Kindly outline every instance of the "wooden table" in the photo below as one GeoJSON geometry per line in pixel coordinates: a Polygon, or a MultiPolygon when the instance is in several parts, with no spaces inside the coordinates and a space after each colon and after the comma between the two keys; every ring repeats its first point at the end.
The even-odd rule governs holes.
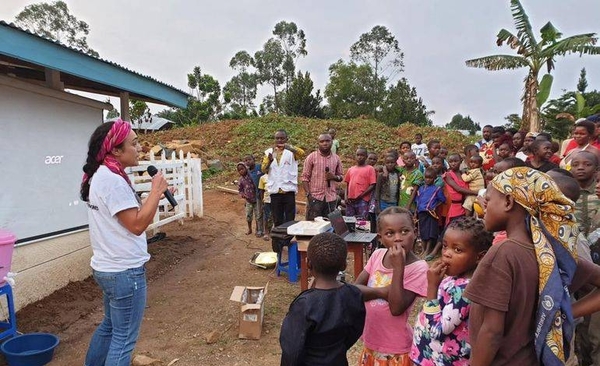
{"type": "MultiPolygon", "coordinates": [[[[307,248],[310,240],[302,239],[297,241],[298,252],[300,253],[301,273],[300,279],[301,291],[308,290],[308,271],[306,259],[307,248]]],[[[354,265],[354,278],[355,280],[362,271],[364,267],[363,256],[365,243],[357,243],[347,242],[348,248],[348,253],[353,253],[354,265]]]]}

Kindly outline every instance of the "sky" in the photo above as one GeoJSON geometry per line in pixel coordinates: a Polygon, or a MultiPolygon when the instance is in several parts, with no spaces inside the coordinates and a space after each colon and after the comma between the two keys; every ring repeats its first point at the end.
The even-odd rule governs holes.
{"type": "MultiPolygon", "coordinates": [[[[467,115],[480,124],[500,125],[505,123],[504,116],[522,111],[520,100],[527,69],[495,71],[465,67],[465,60],[495,54],[514,54],[511,48],[496,46],[496,35],[501,28],[515,31],[508,0],[318,0],[254,0],[197,1],[187,0],[106,0],[100,1],[66,0],[71,13],[89,24],[88,44],[104,58],[188,92],[187,75],[196,66],[217,79],[222,87],[235,73],[228,64],[237,51],[246,50],[252,55],[271,37],[275,24],[282,20],[296,23],[306,34],[308,55],[297,62],[297,69],[310,72],[316,89],[324,90],[329,77],[328,68],[339,59],[350,60],[350,46],[376,25],[386,26],[395,36],[404,54],[405,71],[399,75],[408,79],[429,110],[436,111],[432,118],[435,125],[446,125],[456,113],[467,115]]],[[[539,30],[548,20],[566,36],[599,31],[600,0],[521,0],[539,39],[539,30]]],[[[600,89],[600,56],[569,55],[557,59],[551,98],[560,96],[563,89],[575,90],[581,68],[586,67],[589,90],[600,89]]],[[[25,6],[37,2],[25,0],[1,0],[0,19],[10,23],[25,6]]],[[[263,96],[270,91],[266,85],[259,88],[259,95],[263,96]]],[[[163,106],[151,105],[152,112],[163,110],[163,106]]],[[[119,107],[118,98],[111,98],[112,105],[119,107]]]]}

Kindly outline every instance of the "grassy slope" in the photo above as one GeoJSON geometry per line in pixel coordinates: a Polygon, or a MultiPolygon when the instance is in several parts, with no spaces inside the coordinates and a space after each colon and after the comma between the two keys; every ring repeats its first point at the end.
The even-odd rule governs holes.
{"type": "Polygon", "coordinates": [[[377,121],[365,119],[341,120],[323,120],[285,117],[274,115],[270,115],[265,117],[254,119],[208,123],[197,126],[185,127],[141,136],[141,140],[154,144],[167,142],[173,140],[202,140],[205,157],[211,159],[221,159],[227,169],[223,178],[229,178],[235,168],[235,163],[241,160],[244,155],[252,153],[256,156],[258,162],[264,150],[272,145],[274,132],[279,129],[284,129],[288,132],[290,143],[301,147],[308,152],[315,150],[318,134],[330,128],[336,128],[341,147],[339,153],[342,158],[344,167],[352,166],[354,153],[358,146],[364,146],[370,151],[378,152],[381,161],[386,151],[392,148],[398,149],[400,143],[405,140],[412,141],[415,133],[423,133],[423,142],[438,138],[450,152],[462,152],[462,147],[474,140],[457,132],[438,127],[422,127],[406,124],[396,127],[389,127],[377,121]]]}

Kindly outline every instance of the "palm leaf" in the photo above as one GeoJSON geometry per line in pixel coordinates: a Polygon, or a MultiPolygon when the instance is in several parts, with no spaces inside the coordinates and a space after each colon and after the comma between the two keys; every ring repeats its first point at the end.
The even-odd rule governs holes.
{"type": "Polygon", "coordinates": [[[511,32],[505,29],[501,29],[498,34],[497,37],[497,45],[501,47],[504,42],[513,49],[519,48],[523,45],[520,42],[519,38],[516,36],[511,32]]]}
{"type": "Polygon", "coordinates": [[[465,61],[466,62],[466,66],[471,67],[480,68],[484,68],[492,71],[510,69],[516,69],[530,66],[527,59],[521,56],[503,55],[493,55],[465,61]]]}
{"type": "Polygon", "coordinates": [[[525,51],[529,54],[535,53],[537,45],[537,42],[533,33],[532,27],[528,17],[524,9],[519,0],[511,0],[511,10],[516,29],[517,29],[517,36],[522,44],[525,51]]]}
{"type": "Polygon", "coordinates": [[[547,47],[540,52],[540,56],[544,58],[552,58],[557,55],[563,56],[570,53],[589,54],[591,55],[600,54],[600,47],[595,46],[598,40],[595,33],[590,33],[586,34],[582,34],[569,37],[559,41],[552,45],[547,47]]]}
{"type": "Polygon", "coordinates": [[[545,44],[554,43],[559,40],[562,36],[562,33],[555,28],[551,22],[547,22],[540,30],[541,35],[542,39],[542,42],[545,44]]]}

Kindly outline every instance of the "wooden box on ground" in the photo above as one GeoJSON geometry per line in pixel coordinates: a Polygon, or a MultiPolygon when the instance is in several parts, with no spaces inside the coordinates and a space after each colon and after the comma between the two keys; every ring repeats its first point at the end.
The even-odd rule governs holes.
{"type": "Polygon", "coordinates": [[[264,315],[264,311],[265,297],[267,293],[268,284],[263,287],[236,286],[231,295],[230,300],[240,303],[239,338],[246,339],[260,339],[264,315]]]}

